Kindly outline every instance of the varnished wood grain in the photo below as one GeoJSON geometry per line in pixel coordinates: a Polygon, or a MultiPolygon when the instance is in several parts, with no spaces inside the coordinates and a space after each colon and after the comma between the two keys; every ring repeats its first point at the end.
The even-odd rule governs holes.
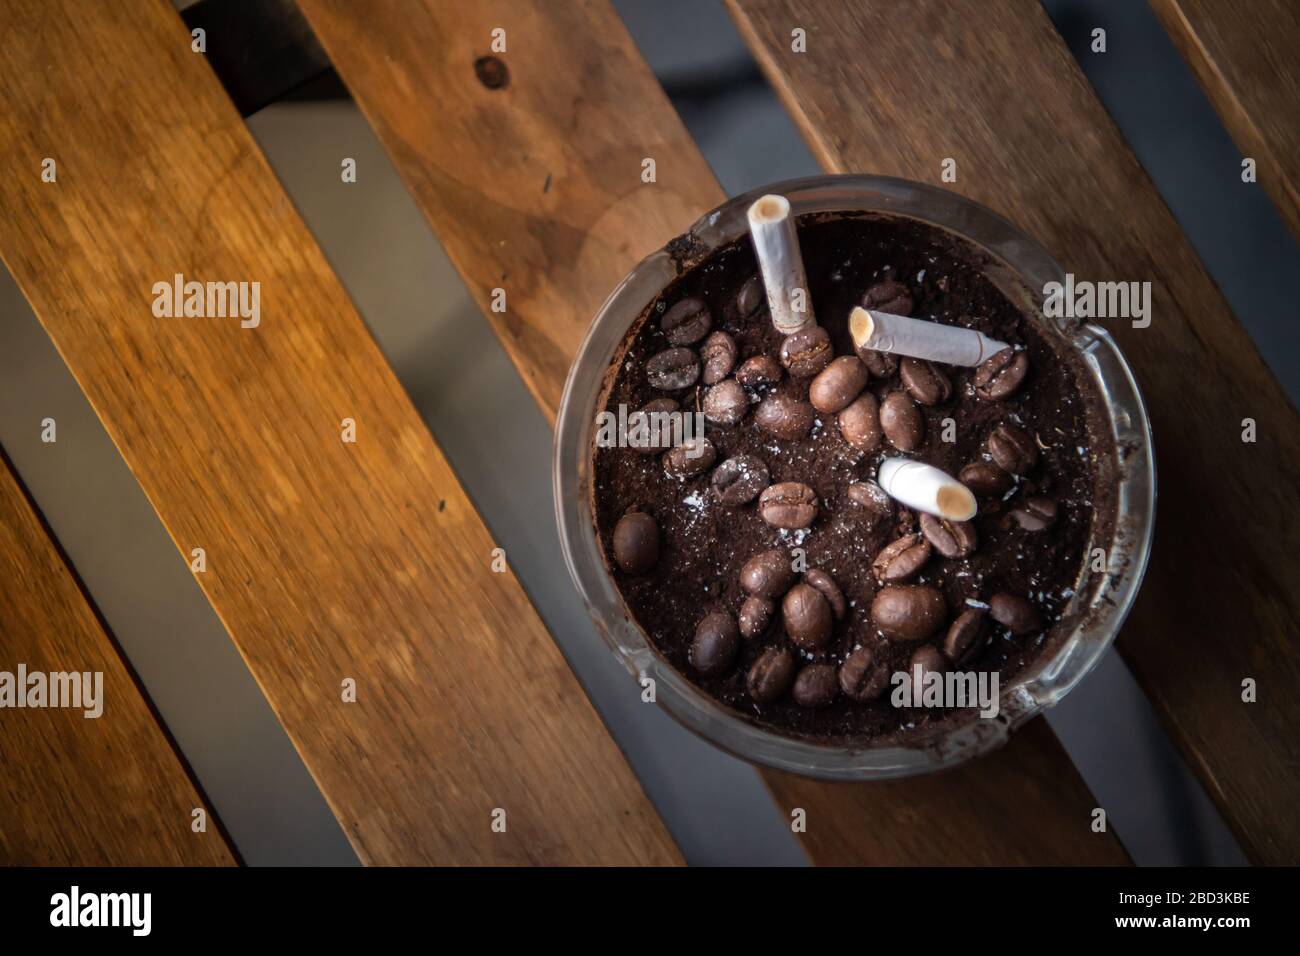
{"type": "Polygon", "coordinates": [[[1151,5],[1196,75],[1243,154],[1256,160],[1258,182],[1266,189],[1296,236],[1300,238],[1300,67],[1300,5],[1293,0],[1248,0],[1234,3],[1221,0],[1150,0],[1151,5]]]}
{"type": "Polygon", "coordinates": [[[538,402],[553,419],[568,369],[591,315],[635,261],[679,233],[719,199],[717,182],[661,93],[648,105],[643,94],[658,84],[606,4],[501,1],[449,3],[438,0],[300,0],[302,8],[435,230],[538,402]],[[509,73],[505,86],[491,90],[477,77],[475,60],[491,55],[492,29],[506,30],[507,51],[496,55],[509,73]],[[492,290],[506,290],[506,311],[491,311],[492,290]],[[642,161],[654,159],[656,183],[642,183],[642,161]]]}
{"type": "MultiPolygon", "coordinates": [[[[25,40],[0,47],[0,252],[187,561],[192,548],[206,548],[207,570],[198,579],[362,859],[371,863],[671,863],[678,852],[512,574],[491,571],[494,543],[322,255],[176,14],[164,1],[121,4],[7,0],[0,5],[1,32],[25,40]],[[200,281],[260,281],[262,324],[249,330],[232,318],[154,318],[152,286],[178,273],[200,281]],[[57,158],[58,184],[40,182],[41,158],[57,158]],[[356,422],[356,443],[340,440],[345,417],[356,422]],[[356,681],[356,702],[342,701],[345,679],[356,681]],[[505,810],[506,832],[492,831],[496,809],[505,810]]],[[[321,156],[335,170],[341,157],[321,156]]]]}
{"type": "Polygon", "coordinates": [[[1153,420],[1160,484],[1155,550],[1141,595],[1120,639],[1120,649],[1253,860],[1278,863],[1300,860],[1300,698],[1300,655],[1293,635],[1300,616],[1300,515],[1292,494],[1300,465],[1300,434],[1295,411],[1212,283],[1036,0],[914,0],[905,18],[881,0],[852,5],[809,0],[728,0],[738,24],[826,169],[901,176],[950,187],[995,209],[1039,240],[1078,278],[1098,281],[1150,280],[1154,286],[1151,327],[1136,330],[1125,320],[1106,321],[1134,366],[1153,420]],[[790,33],[797,26],[807,31],[807,53],[791,53],[790,33]],[[941,161],[957,160],[957,183],[940,183],[941,161]],[[1258,680],[1259,702],[1242,703],[1244,678],[1258,680]],[[1258,442],[1242,443],[1244,418],[1257,421],[1258,442]]]}
{"type": "MultiPolygon", "coordinates": [[[[608,3],[491,2],[470,4],[301,0],[310,22],[521,372],[551,419],[576,346],[602,300],[635,263],[722,200],[722,191],[608,3]],[[506,29],[508,86],[489,90],[477,80],[473,63],[490,52],[491,30],[506,29]],[[490,312],[489,291],[498,284],[508,291],[507,313],[490,312]],[[644,156],[657,159],[657,182],[643,185],[639,175],[644,156]]],[[[824,833],[834,819],[835,841],[810,836],[806,842],[817,862],[907,863],[912,862],[1124,862],[1126,857],[1112,836],[1094,838],[1087,829],[1093,799],[1046,726],[1012,741],[1010,755],[914,784],[835,786],[772,774],[780,799],[805,808],[824,833]],[[1022,822],[1022,840],[998,843],[1008,817],[1022,822]],[[959,796],[941,804],[912,798],[948,786],[959,796]],[[882,821],[901,824],[892,838],[867,832],[882,821]],[[979,780],[980,801],[961,798],[970,780],[979,780]]]]}
{"type": "Polygon", "coordinates": [[[88,719],[85,708],[0,708],[0,865],[136,866],[143,865],[232,865],[236,861],[210,812],[204,833],[192,831],[192,811],[206,807],[120,655],[22,491],[4,456],[0,453],[0,670],[16,676],[21,663],[28,672],[102,673],[101,715],[88,719]]]}
{"type": "Polygon", "coordinates": [[[969,765],[950,771],[918,778],[865,785],[822,784],[815,792],[803,778],[775,772],[766,777],[783,813],[806,809],[806,832],[799,837],[814,860],[826,865],[882,864],[992,866],[1116,865],[1129,862],[1111,834],[1092,832],[1088,813],[1081,819],[1066,816],[1061,808],[1082,806],[1089,797],[1046,721],[1040,718],[1026,724],[1009,745],[969,765]],[[1062,765],[1069,771],[1066,780],[1055,776],[1062,765]]]}

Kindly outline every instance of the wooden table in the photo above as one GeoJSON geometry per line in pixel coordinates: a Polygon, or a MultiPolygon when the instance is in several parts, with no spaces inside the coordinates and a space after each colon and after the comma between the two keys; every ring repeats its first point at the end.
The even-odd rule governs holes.
{"type": "MultiPolygon", "coordinates": [[[[493,540],[448,466],[184,25],[164,0],[115,7],[64,0],[0,0],[0,30],[26,39],[0,47],[0,253],[186,560],[200,546],[208,558],[198,580],[361,858],[368,863],[679,863],[680,855],[511,572],[492,570],[493,540]],[[263,322],[253,330],[234,320],[161,321],[149,311],[153,282],[179,273],[190,279],[243,275],[261,281],[263,322]],[[41,180],[44,158],[57,157],[57,183],[41,180]]],[[[1112,275],[1121,267],[1154,281],[1159,318],[1143,333],[1118,331],[1151,406],[1162,471],[1192,477],[1163,487],[1156,558],[1120,648],[1253,860],[1295,863],[1300,854],[1297,814],[1297,655],[1293,645],[1296,512],[1283,493],[1300,463],[1295,415],[1035,2],[928,4],[899,19],[882,0],[853,5],[809,0],[727,0],[739,28],[827,170],[894,174],[937,184],[940,156],[959,156],[964,174],[953,187],[1005,213],[1080,273],[1112,275]],[[1219,462],[1214,479],[1198,470],[1245,410],[1269,437],[1248,460],[1219,462]],[[875,70],[854,51],[889,31],[889,70],[875,70]],[[1220,546],[1216,556],[1187,529],[1199,508],[1220,546]],[[1240,703],[1240,679],[1268,675],[1258,704],[1240,703]],[[805,28],[810,52],[792,53],[790,31],[805,28]],[[1225,402],[1187,384],[1212,380],[1225,402]],[[963,123],[939,108],[960,100],[963,123]]],[[[301,0],[300,7],[544,412],[553,419],[567,367],[597,305],[633,264],[724,198],[708,167],[608,3],[301,0]],[[498,63],[477,67],[498,27],[511,38],[498,63]],[[640,183],[642,157],[657,157],[657,183],[640,183]],[[508,311],[491,310],[492,288],[509,287],[508,311]]],[[[202,797],[102,623],[8,468],[0,469],[0,603],[6,656],[102,670],[125,717],[110,728],[50,711],[24,717],[47,746],[0,741],[0,763],[18,767],[22,788],[0,786],[0,862],[235,862],[218,824],[190,829],[202,797]],[[100,821],[91,840],[61,818],[31,811],[79,785],[100,821]],[[85,787],[122,754],[122,734],[136,742],[118,789],[85,787]]],[[[1126,863],[1119,841],[1089,829],[1095,800],[1041,718],[995,755],[931,778],[872,785],[829,785],[767,772],[775,802],[822,822],[800,839],[814,863],[1126,863]]]]}

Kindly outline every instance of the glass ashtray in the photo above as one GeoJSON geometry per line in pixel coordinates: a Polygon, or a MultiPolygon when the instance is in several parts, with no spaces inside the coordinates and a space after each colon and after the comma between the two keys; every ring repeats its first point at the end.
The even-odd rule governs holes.
{"type": "Polygon", "coordinates": [[[665,247],[644,258],[608,297],[596,316],[571,367],[559,411],[553,462],[554,497],[564,560],[601,636],[634,676],[655,681],[656,702],[689,729],[732,754],[758,764],[818,778],[842,780],[886,779],[923,773],[958,764],[1002,745],[1017,727],[1060,700],[1087,675],[1114,640],[1133,603],[1147,565],[1155,514],[1155,470],[1148,416],[1130,368],[1111,336],[1097,325],[1043,316],[1042,291],[1049,282],[1065,282],[1064,270],[1042,247],[989,209],[943,189],[887,177],[842,174],[780,182],[729,200],[697,221],[686,235],[691,261],[697,262],[748,232],[747,209],[761,194],[778,193],[788,198],[795,216],[813,213],[879,214],[914,219],[956,235],[988,257],[987,277],[1050,337],[1076,351],[1101,396],[1117,455],[1114,520],[1094,523],[1086,551],[1104,549],[1106,570],[1096,572],[1087,561],[1045,647],[1033,663],[1001,687],[998,717],[944,721],[904,743],[814,741],[776,732],[716,701],[667,663],[630,615],[602,557],[592,505],[593,455],[598,413],[610,363],[628,332],[679,273],[679,263],[665,247]]]}

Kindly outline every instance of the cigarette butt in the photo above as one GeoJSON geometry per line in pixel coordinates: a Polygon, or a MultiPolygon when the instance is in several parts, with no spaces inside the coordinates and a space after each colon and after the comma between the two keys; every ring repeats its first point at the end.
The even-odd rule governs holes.
{"type": "Polygon", "coordinates": [[[765,286],[770,316],[776,329],[786,336],[816,323],[809,299],[806,278],[789,201],[781,195],[767,194],[755,201],[747,211],[751,236],[765,286]]]}
{"type": "Polygon", "coordinates": [[[975,330],[855,307],[849,316],[849,330],[856,347],[898,354],[947,364],[970,367],[977,366],[997,352],[1009,347],[1007,343],[995,340],[975,330]]]}
{"type": "Polygon", "coordinates": [[[878,469],[877,482],[889,495],[908,507],[953,521],[967,521],[975,516],[977,509],[976,499],[968,488],[940,469],[922,462],[906,458],[890,457],[881,462],[878,469]]]}

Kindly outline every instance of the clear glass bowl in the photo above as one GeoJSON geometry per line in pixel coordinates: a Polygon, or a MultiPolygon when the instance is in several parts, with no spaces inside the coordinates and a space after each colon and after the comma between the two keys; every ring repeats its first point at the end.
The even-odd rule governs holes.
{"type": "Polygon", "coordinates": [[[728,201],[691,226],[693,261],[747,233],[746,209],[761,195],[774,192],[788,197],[795,215],[820,212],[873,212],[918,219],[956,234],[990,255],[989,278],[1054,337],[1076,349],[1098,386],[1119,455],[1114,531],[1103,538],[1095,526],[1088,548],[1106,550],[1107,570],[1093,574],[1085,567],[1044,651],[1032,666],[1002,687],[999,717],[942,722],[930,734],[904,744],[827,744],[778,734],[723,706],[695,686],[662,658],[629,614],[601,556],[592,507],[592,454],[597,413],[607,368],[629,329],[677,274],[677,264],[664,248],[646,257],[609,296],[590,327],[569,374],[559,412],[554,455],[554,495],[564,560],[601,636],[634,675],[654,679],[657,703],[688,728],[740,758],[779,769],[824,779],[861,780],[908,776],[951,766],[1001,746],[1015,728],[1060,700],[1089,673],[1114,639],[1133,602],[1146,568],[1154,523],[1155,471],[1147,412],[1129,367],[1110,335],[1100,327],[1071,320],[1050,320],[1042,315],[1042,290],[1049,281],[1064,281],[1064,271],[1041,246],[988,209],[943,189],[887,177],[847,175],[815,177],[778,183],[728,201]]]}

